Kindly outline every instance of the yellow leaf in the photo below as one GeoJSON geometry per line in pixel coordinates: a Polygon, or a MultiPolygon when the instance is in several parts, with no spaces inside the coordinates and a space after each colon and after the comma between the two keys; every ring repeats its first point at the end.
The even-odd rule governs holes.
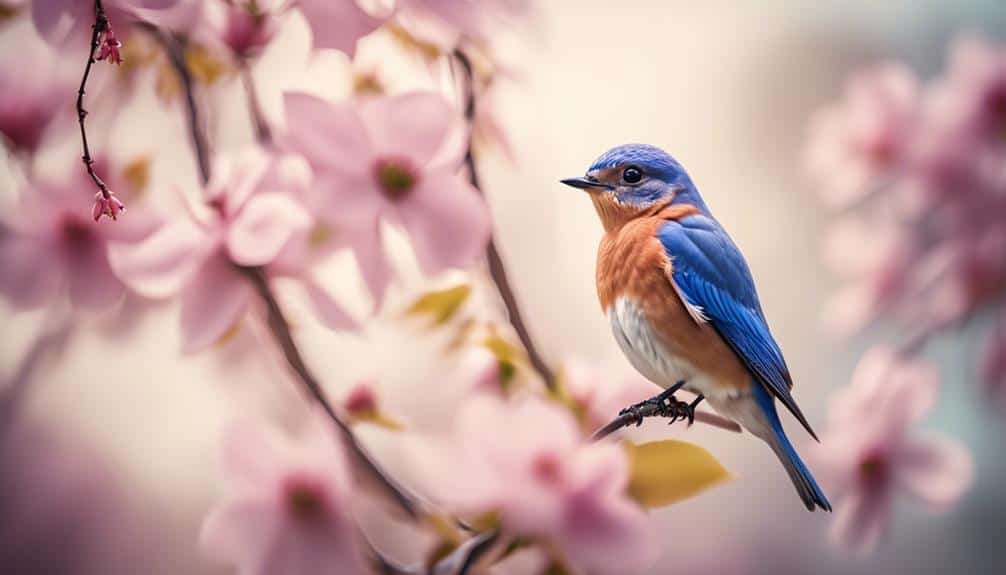
{"type": "Polygon", "coordinates": [[[662,507],[693,496],[711,487],[730,479],[730,474],[713,455],[703,448],[694,444],[676,440],[664,440],[637,445],[625,441],[630,463],[630,474],[629,495],[646,508],[662,507]]]}
{"type": "Polygon", "coordinates": [[[149,156],[144,155],[136,158],[128,163],[122,170],[122,176],[136,196],[142,195],[145,190],[150,178],[150,166],[151,160],[149,156]]]}
{"type": "Polygon", "coordinates": [[[406,315],[431,315],[435,325],[442,325],[452,318],[466,301],[471,292],[471,287],[465,283],[447,289],[429,292],[418,298],[406,311],[406,315]]]}

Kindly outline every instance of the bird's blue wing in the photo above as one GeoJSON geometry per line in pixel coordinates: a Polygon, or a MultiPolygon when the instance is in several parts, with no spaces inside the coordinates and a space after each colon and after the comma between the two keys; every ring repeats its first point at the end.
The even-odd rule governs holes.
{"type": "Polygon", "coordinates": [[[750,271],[740,251],[716,221],[704,215],[695,215],[662,224],[658,232],[659,239],[672,260],[672,279],[688,304],[699,307],[709,322],[761,383],[786,406],[816,440],[816,436],[791,394],[792,380],[781,351],[771,334],[762,310],[750,271]]]}

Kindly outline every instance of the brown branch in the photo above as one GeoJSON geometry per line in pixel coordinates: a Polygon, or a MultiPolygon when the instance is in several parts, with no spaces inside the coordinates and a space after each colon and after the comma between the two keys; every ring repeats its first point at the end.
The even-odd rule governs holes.
{"type": "MultiPolygon", "coordinates": [[[[591,441],[598,441],[625,427],[641,424],[642,419],[652,417],[667,417],[662,412],[661,406],[656,403],[648,403],[636,407],[635,413],[629,412],[623,413],[594,433],[591,441]]],[[[737,423],[711,412],[697,411],[695,415],[695,421],[705,423],[729,431],[740,433],[742,429],[737,423]]]]}
{"type": "Polygon", "coordinates": [[[204,185],[210,181],[211,169],[209,147],[203,128],[195,95],[195,83],[188,65],[185,52],[186,48],[185,40],[146,23],[140,23],[140,27],[148,32],[162,47],[179,79],[186,103],[187,125],[198,167],[201,180],[204,185]]]}
{"type": "Polygon", "coordinates": [[[357,464],[353,469],[361,469],[367,473],[362,479],[368,479],[385,493],[409,516],[415,519],[420,517],[421,511],[415,499],[385,473],[380,468],[355,437],[347,424],[342,420],[325,394],[319,382],[307,366],[292,335],[289,324],[278,302],[269,285],[268,280],[261,267],[239,267],[238,269],[250,282],[267,307],[267,321],[270,332],[279,346],[287,362],[308,393],[322,408],[331,421],[335,424],[344,443],[357,464]]]}
{"type": "Polygon", "coordinates": [[[241,60],[239,67],[239,71],[246,96],[248,109],[253,125],[256,139],[261,145],[266,146],[272,143],[273,139],[271,130],[265,118],[250,69],[246,60],[241,60]]]}
{"type": "MultiPolygon", "coordinates": [[[[235,266],[238,271],[249,280],[265,305],[269,330],[282,352],[287,362],[307,392],[321,407],[337,428],[343,441],[353,458],[359,465],[353,465],[354,470],[363,470],[367,474],[359,479],[365,480],[369,479],[390,497],[408,516],[416,518],[420,516],[419,504],[400,486],[382,471],[356,439],[349,427],[339,416],[325,394],[319,382],[308,368],[292,335],[289,324],[270,286],[262,268],[235,266]]],[[[143,26],[166,50],[181,80],[188,107],[189,127],[202,181],[204,185],[211,179],[208,147],[201,134],[199,113],[193,92],[194,84],[184,56],[183,46],[177,38],[170,36],[151,26],[143,26]]]]}
{"type": "Polygon", "coordinates": [[[85,125],[85,121],[88,114],[84,106],[85,91],[92,67],[96,61],[96,53],[98,49],[101,34],[108,29],[109,25],[101,0],[94,0],[95,21],[93,25],[88,56],[84,71],[78,90],[76,102],[76,109],[83,150],[82,160],[90,177],[105,200],[111,200],[111,192],[105,183],[98,175],[93,167],[94,161],[90,152],[85,125]]]}
{"type": "MultiPolygon", "coordinates": [[[[527,353],[530,363],[549,389],[554,389],[555,383],[554,374],[535,345],[522,315],[513,289],[493,235],[489,239],[487,253],[490,275],[502,299],[507,311],[508,318],[527,353]]],[[[465,116],[469,129],[469,136],[464,161],[467,168],[471,185],[482,194],[482,189],[473,152],[472,139],[476,108],[476,93],[473,64],[462,49],[456,49],[453,54],[464,73],[463,82],[465,89],[465,116]]]]}

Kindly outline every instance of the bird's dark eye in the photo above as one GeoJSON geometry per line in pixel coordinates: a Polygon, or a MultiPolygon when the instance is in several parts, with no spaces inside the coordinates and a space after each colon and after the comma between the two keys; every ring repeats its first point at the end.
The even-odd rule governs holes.
{"type": "Polygon", "coordinates": [[[641,170],[637,167],[633,166],[629,166],[624,169],[622,174],[622,178],[626,183],[633,184],[637,183],[641,181],[643,175],[641,170]]]}

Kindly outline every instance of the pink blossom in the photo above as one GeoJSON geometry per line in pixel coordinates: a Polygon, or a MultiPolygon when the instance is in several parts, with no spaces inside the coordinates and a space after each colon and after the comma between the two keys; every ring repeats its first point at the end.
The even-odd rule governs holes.
{"type": "Polygon", "coordinates": [[[111,24],[107,24],[104,30],[102,30],[98,37],[99,47],[95,59],[98,61],[106,60],[113,64],[119,65],[122,61],[120,50],[122,44],[118,39],[111,24]]]}
{"type": "Polygon", "coordinates": [[[94,185],[77,171],[69,180],[32,182],[22,191],[19,204],[0,227],[0,268],[6,270],[0,276],[0,291],[18,307],[34,307],[44,304],[66,290],[73,305],[83,308],[97,308],[109,306],[119,300],[123,293],[123,285],[110,268],[108,252],[111,246],[127,246],[139,241],[151,231],[150,222],[143,219],[126,219],[114,225],[97,225],[88,210],[87,195],[94,185]]]}
{"type": "Polygon", "coordinates": [[[347,393],[343,403],[344,408],[350,415],[359,416],[371,415],[377,413],[378,409],[378,398],[374,381],[362,381],[358,383],[347,393]]]}
{"type": "MultiPolygon", "coordinates": [[[[68,41],[83,42],[85,37],[89,37],[91,27],[95,21],[95,11],[94,2],[89,0],[32,0],[32,18],[36,28],[42,37],[53,44],[62,44],[68,41]]],[[[104,0],[103,5],[108,20],[115,27],[123,26],[128,22],[144,16],[168,12],[184,0],[104,0]]]]}
{"type": "Polygon", "coordinates": [[[847,335],[864,327],[879,314],[890,310],[911,285],[913,268],[918,247],[909,230],[888,219],[877,217],[847,216],[832,224],[825,237],[825,258],[835,272],[851,282],[831,298],[824,310],[824,321],[831,330],[838,334],[847,335]],[[863,244],[871,246],[869,250],[862,250],[863,244]]]}
{"type": "Polygon", "coordinates": [[[821,473],[829,479],[837,503],[832,535],[839,544],[861,552],[871,551],[888,530],[895,493],[903,492],[936,509],[944,508],[956,501],[971,483],[974,473],[973,459],[965,447],[952,439],[937,435],[915,436],[908,433],[910,427],[930,411],[937,399],[939,380],[936,368],[922,361],[905,359],[886,348],[875,348],[864,356],[847,387],[840,390],[831,398],[827,430],[817,451],[821,473]]]}
{"type": "Polygon", "coordinates": [[[221,6],[218,20],[215,24],[216,31],[225,45],[239,58],[247,58],[255,56],[273,39],[279,27],[282,7],[279,2],[266,0],[238,0],[221,6]]]}
{"type": "Polygon", "coordinates": [[[530,10],[530,3],[526,0],[399,0],[397,7],[397,17],[412,33],[423,40],[439,46],[446,51],[450,50],[463,38],[479,41],[484,41],[494,26],[509,20],[515,20],[527,15],[530,10]]]}
{"type": "Polygon", "coordinates": [[[119,214],[126,211],[124,204],[111,192],[107,198],[100,191],[96,193],[92,209],[92,217],[95,222],[99,221],[102,216],[106,216],[113,220],[117,220],[119,214]]]}
{"type": "Polygon", "coordinates": [[[652,383],[638,376],[620,373],[574,357],[563,362],[562,377],[562,384],[576,408],[582,411],[585,428],[592,432],[609,422],[625,407],[647,399],[656,393],[652,383]]]}
{"type": "Polygon", "coordinates": [[[363,37],[371,33],[383,23],[383,19],[375,16],[362,9],[356,0],[297,0],[297,6],[304,15],[312,32],[314,48],[319,49],[334,49],[342,51],[351,57],[355,54],[357,42],[363,37]]]}
{"type": "Polygon", "coordinates": [[[911,71],[897,63],[887,63],[857,74],[848,82],[842,101],[818,113],[812,120],[806,162],[808,171],[813,178],[824,200],[835,207],[846,206],[874,190],[906,161],[910,151],[919,105],[917,81],[911,71]]]}
{"type": "Polygon", "coordinates": [[[271,279],[284,278],[295,279],[308,294],[310,302],[320,318],[332,327],[348,328],[353,323],[304,265],[300,244],[306,242],[312,225],[310,214],[278,183],[273,187],[281,163],[258,149],[250,149],[231,156],[221,156],[215,164],[212,180],[204,193],[207,203],[190,206],[187,216],[171,220],[138,245],[117,247],[111,253],[114,269],[132,289],[147,297],[180,296],[183,349],[189,352],[203,349],[217,341],[230,329],[235,327],[252,302],[252,286],[238,271],[238,266],[264,266],[271,279]]]}
{"type": "Polygon", "coordinates": [[[495,512],[506,532],[543,541],[556,547],[572,565],[586,573],[641,573],[656,559],[657,543],[645,512],[627,497],[628,463],[622,448],[612,443],[586,443],[571,413],[559,406],[531,396],[515,403],[484,395],[475,397],[460,407],[443,461],[428,465],[431,487],[450,508],[474,515],[495,512]]]}
{"type": "Polygon", "coordinates": [[[13,149],[31,154],[38,149],[47,131],[63,106],[70,110],[67,94],[71,93],[71,84],[66,77],[56,73],[53,66],[26,66],[16,66],[13,70],[8,66],[0,66],[0,131],[13,149]]]}
{"type": "Polygon", "coordinates": [[[304,155],[316,170],[318,191],[323,195],[322,216],[354,230],[354,249],[364,277],[379,302],[389,281],[388,263],[381,246],[381,221],[388,221],[402,226],[409,236],[422,270],[429,274],[471,264],[482,254],[490,233],[488,209],[478,193],[459,172],[461,154],[459,117],[442,97],[429,93],[413,93],[352,104],[333,104],[307,94],[288,94],[285,99],[288,129],[286,144],[304,155]]]}
{"type": "Polygon", "coordinates": [[[202,527],[201,544],[210,555],[236,566],[240,574],[308,575],[325,571],[337,571],[348,575],[368,573],[359,546],[359,536],[352,518],[352,482],[345,457],[334,438],[334,430],[319,423],[317,429],[295,441],[282,435],[272,428],[246,424],[234,427],[224,440],[223,466],[230,494],[211,510],[202,527]]]}

